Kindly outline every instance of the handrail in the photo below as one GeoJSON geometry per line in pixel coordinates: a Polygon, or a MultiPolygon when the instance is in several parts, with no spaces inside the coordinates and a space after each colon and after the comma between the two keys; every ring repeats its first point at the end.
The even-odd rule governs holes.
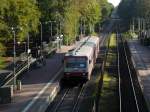
{"type": "MultiPolygon", "coordinates": [[[[0,85],[0,87],[3,86],[5,86],[11,82],[9,81],[12,81],[14,77],[15,77],[19,75],[19,74],[28,68],[28,62],[26,61],[21,64],[16,68],[16,72],[15,76],[14,76],[14,75],[13,71],[7,75],[3,81],[0,85]]],[[[31,65],[31,62],[30,63],[31,65]]]]}

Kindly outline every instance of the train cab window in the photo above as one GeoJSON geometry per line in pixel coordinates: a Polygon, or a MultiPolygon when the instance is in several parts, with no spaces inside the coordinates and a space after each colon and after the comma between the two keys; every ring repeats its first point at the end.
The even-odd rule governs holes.
{"type": "Polygon", "coordinates": [[[86,68],[86,63],[84,62],[68,62],[67,64],[66,62],[66,67],[69,68],[86,68]]]}
{"type": "Polygon", "coordinates": [[[85,68],[85,64],[80,64],[81,69],[82,68],[85,68]]]}

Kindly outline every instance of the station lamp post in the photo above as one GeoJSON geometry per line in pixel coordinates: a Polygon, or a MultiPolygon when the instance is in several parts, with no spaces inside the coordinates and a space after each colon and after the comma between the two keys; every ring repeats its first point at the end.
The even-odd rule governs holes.
{"type": "Polygon", "coordinates": [[[26,54],[26,42],[23,42],[24,46],[24,51],[26,54]]]}
{"type": "Polygon", "coordinates": [[[82,33],[83,30],[83,26],[82,19],[81,17],[80,24],[80,34],[82,38],[83,32],[82,33]]]}
{"type": "Polygon", "coordinates": [[[43,55],[42,51],[43,49],[43,24],[44,23],[40,22],[40,26],[41,26],[40,30],[41,30],[40,43],[41,47],[40,48],[40,53],[42,57],[43,55]]]}
{"type": "Polygon", "coordinates": [[[40,27],[41,33],[40,41],[41,45],[41,50],[43,46],[42,47],[43,36],[42,27],[43,29],[42,22],[40,22],[41,29],[40,27]]]}
{"type": "MultiPolygon", "coordinates": [[[[47,21],[43,22],[40,22],[40,31],[41,29],[40,33],[41,31],[40,40],[41,48],[40,46],[41,56],[43,56],[42,49],[43,51],[43,24],[47,24],[50,23],[50,27],[51,31],[50,33],[52,38],[53,33],[52,35],[53,25],[53,23],[57,22],[55,21],[47,21]]],[[[50,40],[50,39],[49,38],[49,40],[50,40]]]]}
{"type": "Polygon", "coordinates": [[[63,35],[61,33],[60,38],[60,48],[61,50],[61,46],[63,45],[63,35]]]}
{"type": "Polygon", "coordinates": [[[13,35],[13,80],[14,90],[16,87],[16,31],[17,29],[21,29],[22,28],[15,27],[11,27],[11,28],[13,35]]]}
{"type": "MultiPolygon", "coordinates": [[[[29,30],[27,33],[27,42],[28,43],[24,42],[26,45],[25,46],[25,51],[27,46],[27,67],[29,72],[30,63],[29,60],[29,56],[31,52],[30,45],[30,39],[29,30]]],[[[28,26],[28,24],[24,24],[26,25],[27,28],[28,26]]]]}
{"type": "Polygon", "coordinates": [[[41,29],[40,27],[41,33],[41,39],[40,37],[41,49],[42,47],[43,35],[43,24],[47,24],[50,23],[50,29],[51,33],[50,31],[51,37],[53,36],[52,32],[53,28],[53,23],[57,22],[55,21],[46,21],[44,22],[40,22],[41,29]]]}
{"type": "Polygon", "coordinates": [[[51,31],[50,29],[51,33],[51,39],[53,35],[52,30],[53,32],[53,23],[56,23],[56,21],[47,21],[46,24],[50,23],[50,25],[51,31]]]}
{"type": "Polygon", "coordinates": [[[13,44],[14,42],[13,47],[13,67],[14,65],[13,70],[13,84],[15,89],[16,85],[16,76],[15,78],[16,72],[16,32],[14,27],[11,28],[13,35],[13,44]]]}
{"type": "MultiPolygon", "coordinates": [[[[41,29],[40,33],[41,31],[41,36],[39,37],[41,37],[40,41],[41,45],[41,52],[43,48],[42,42],[43,40],[43,24],[49,24],[50,22],[50,35],[52,39],[53,33],[53,23],[56,23],[58,21],[54,21],[50,20],[51,21],[40,22],[40,27],[41,25],[40,31],[41,29]]],[[[56,39],[59,45],[57,47],[61,48],[60,47],[61,43],[62,45],[63,35],[61,33],[61,22],[59,19],[59,23],[57,25],[57,38],[56,39]],[[58,40],[59,40],[59,41],[58,42],[58,40]]],[[[41,53],[41,55],[42,55],[42,54],[41,53]]]]}
{"type": "Polygon", "coordinates": [[[27,55],[28,67],[28,72],[29,70],[30,63],[29,65],[30,62],[29,61],[29,56],[31,51],[30,48],[30,36],[28,31],[27,36],[27,41],[28,39],[27,44],[27,55]]]}
{"type": "MultiPolygon", "coordinates": [[[[50,36],[52,39],[53,33],[53,23],[56,23],[56,21],[52,21],[50,20],[51,21],[46,21],[45,24],[49,24],[50,22],[50,36]]],[[[49,40],[50,42],[50,37],[49,40]]]]}

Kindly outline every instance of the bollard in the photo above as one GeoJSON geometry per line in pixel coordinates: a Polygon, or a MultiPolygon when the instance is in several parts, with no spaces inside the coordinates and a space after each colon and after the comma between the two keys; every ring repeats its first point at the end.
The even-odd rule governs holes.
{"type": "Polygon", "coordinates": [[[93,104],[92,112],[96,112],[96,105],[94,100],[94,106],[93,104]]]}
{"type": "Polygon", "coordinates": [[[22,85],[21,80],[17,80],[17,90],[21,90],[22,89],[22,85]]]}
{"type": "Polygon", "coordinates": [[[14,91],[14,86],[12,85],[10,85],[11,91],[10,95],[11,93],[11,97],[15,96],[14,95],[14,93],[13,89],[14,91]]]}

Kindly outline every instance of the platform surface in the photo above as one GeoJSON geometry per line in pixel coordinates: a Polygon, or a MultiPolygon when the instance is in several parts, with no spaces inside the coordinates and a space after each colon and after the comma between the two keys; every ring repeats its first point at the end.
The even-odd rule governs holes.
{"type": "Polygon", "coordinates": [[[133,63],[136,70],[137,70],[139,82],[141,87],[149,109],[150,111],[150,48],[142,45],[140,43],[138,40],[130,40],[128,43],[131,53],[133,63]]]}
{"type": "Polygon", "coordinates": [[[14,95],[12,99],[12,103],[3,105],[0,105],[0,112],[43,112],[44,109],[46,109],[50,101],[54,99],[51,98],[54,98],[57,93],[59,89],[59,79],[61,78],[62,74],[61,74],[63,70],[62,65],[62,60],[64,53],[68,51],[68,50],[73,47],[69,47],[63,46],[61,50],[61,51],[52,57],[46,60],[46,64],[45,66],[33,68],[26,73],[20,78],[22,82],[22,90],[20,91],[15,91],[14,95]]]}

